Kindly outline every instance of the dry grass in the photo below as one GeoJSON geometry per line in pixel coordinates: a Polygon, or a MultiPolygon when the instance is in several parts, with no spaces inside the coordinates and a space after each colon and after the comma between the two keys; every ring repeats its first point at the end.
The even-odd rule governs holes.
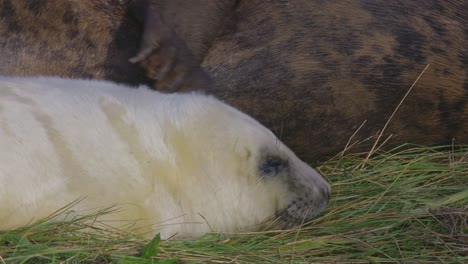
{"type": "MultiPolygon", "coordinates": [[[[459,146],[450,150],[441,150],[446,148],[431,148],[403,146],[390,152],[378,153],[369,159],[358,155],[349,155],[335,158],[320,165],[319,169],[332,183],[333,195],[330,207],[322,216],[306,226],[295,230],[262,232],[246,234],[210,234],[193,241],[172,240],[160,242],[156,239],[152,243],[124,232],[107,227],[99,222],[99,214],[111,212],[112,208],[83,217],[66,220],[59,223],[39,223],[20,229],[0,233],[0,263],[170,263],[174,262],[245,263],[299,263],[303,262],[332,263],[468,263],[468,146],[459,146]]],[[[64,208],[65,215],[70,208],[64,208]]]]}

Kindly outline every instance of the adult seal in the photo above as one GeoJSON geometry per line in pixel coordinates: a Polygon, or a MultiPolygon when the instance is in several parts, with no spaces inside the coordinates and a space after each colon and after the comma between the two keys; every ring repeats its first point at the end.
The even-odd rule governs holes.
{"type": "MultiPolygon", "coordinates": [[[[251,115],[276,133],[299,157],[309,160],[321,159],[339,152],[350,145],[385,131],[377,147],[391,135],[390,140],[384,145],[387,149],[403,143],[436,144],[468,143],[468,30],[468,0],[397,1],[375,0],[314,1],[306,0],[287,1],[265,0],[215,1],[206,0],[180,1],[160,0],[158,9],[160,19],[184,42],[195,59],[213,78],[216,85],[201,86],[206,91],[251,115]],[[405,99],[405,95],[417,79],[416,84],[405,99]],[[385,125],[397,108],[389,124],[385,125]],[[428,64],[427,70],[418,78],[428,64]]],[[[135,85],[141,83],[153,84],[153,80],[164,67],[158,64],[173,46],[180,50],[180,45],[166,42],[143,62],[143,69],[129,62],[145,46],[140,39],[152,39],[152,30],[158,32],[158,22],[154,28],[147,26],[148,15],[134,15],[126,1],[99,0],[67,1],[41,1],[1,0],[0,29],[0,74],[19,75],[32,75],[43,74],[85,78],[106,79],[135,85]]],[[[191,67],[190,56],[179,56],[172,68],[179,72],[178,61],[191,67]]],[[[375,141],[371,140],[354,147],[353,151],[369,151],[375,141]]],[[[197,86],[182,86],[182,90],[201,89],[197,86]]]]}
{"type": "Polygon", "coordinates": [[[135,220],[141,232],[160,233],[164,239],[175,235],[182,237],[194,237],[209,231],[224,232],[254,231],[273,223],[275,228],[290,228],[306,222],[319,214],[329,203],[330,187],[320,174],[298,158],[267,129],[248,116],[210,96],[195,93],[179,94],[164,94],[142,87],[134,89],[108,82],[39,77],[35,78],[15,78],[1,77],[0,82],[0,183],[0,230],[16,228],[46,217],[74,200],[85,197],[73,210],[80,214],[117,204],[121,209],[100,219],[113,226],[126,225],[135,220]]]}

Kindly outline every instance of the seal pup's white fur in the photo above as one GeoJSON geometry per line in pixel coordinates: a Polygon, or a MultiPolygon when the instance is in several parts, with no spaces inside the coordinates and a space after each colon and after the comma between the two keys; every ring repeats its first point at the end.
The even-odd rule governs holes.
{"type": "Polygon", "coordinates": [[[50,77],[20,78],[1,77],[0,82],[0,230],[15,228],[45,217],[67,204],[81,197],[87,197],[77,205],[75,210],[94,209],[116,204],[122,209],[105,217],[111,220],[138,220],[142,226],[153,226],[152,232],[160,232],[164,238],[177,234],[183,237],[198,236],[208,231],[233,232],[257,230],[260,224],[277,216],[289,227],[310,219],[322,211],[328,203],[330,186],[317,172],[301,161],[268,130],[250,117],[210,96],[193,93],[185,94],[162,94],[143,87],[133,89],[108,82],[64,79],[50,77]]]}

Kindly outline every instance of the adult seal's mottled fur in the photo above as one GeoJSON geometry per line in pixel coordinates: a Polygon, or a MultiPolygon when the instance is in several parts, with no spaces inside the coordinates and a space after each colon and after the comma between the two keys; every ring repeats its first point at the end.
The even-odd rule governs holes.
{"type": "MultiPolygon", "coordinates": [[[[350,143],[375,135],[381,130],[410,87],[425,67],[430,65],[386,128],[384,137],[394,134],[385,146],[390,147],[406,142],[421,144],[451,144],[453,138],[459,143],[468,143],[468,30],[468,0],[397,1],[377,0],[312,1],[308,0],[284,1],[266,0],[214,1],[220,5],[198,4],[209,0],[185,1],[161,1],[160,16],[185,42],[192,54],[212,76],[217,85],[204,87],[207,91],[252,115],[275,132],[302,158],[310,160],[335,154],[343,149],[350,138],[363,122],[367,121],[350,143]]],[[[16,75],[50,74],[64,76],[108,79],[132,84],[143,83],[152,84],[146,70],[128,62],[139,50],[144,26],[131,13],[125,1],[77,1],[37,1],[33,2],[21,0],[1,0],[0,29],[0,73],[16,75]]],[[[369,144],[363,144],[354,151],[369,150],[369,144]]],[[[149,73],[158,67],[149,62],[149,73]]]]}
{"type": "Polygon", "coordinates": [[[319,214],[328,204],[331,186],[317,172],[299,159],[267,129],[248,116],[210,96],[193,93],[166,95],[143,87],[133,89],[108,82],[37,77],[39,78],[0,78],[0,184],[0,230],[18,227],[46,217],[76,199],[87,197],[73,208],[79,213],[86,213],[88,209],[96,209],[115,204],[119,205],[120,210],[103,218],[113,225],[127,225],[121,220],[136,220],[142,231],[158,231],[165,238],[176,234],[181,237],[193,237],[209,231],[234,232],[258,230],[263,225],[275,222],[274,227],[289,228],[308,221],[319,214]]]}

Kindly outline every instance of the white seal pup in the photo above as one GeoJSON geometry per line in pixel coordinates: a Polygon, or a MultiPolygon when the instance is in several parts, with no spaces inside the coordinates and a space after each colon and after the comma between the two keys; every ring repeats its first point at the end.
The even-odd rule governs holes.
{"type": "Polygon", "coordinates": [[[0,230],[15,228],[48,216],[58,209],[79,198],[86,197],[74,208],[77,212],[118,204],[121,210],[105,217],[116,225],[122,224],[121,220],[136,220],[150,233],[160,232],[162,237],[166,238],[176,234],[180,237],[194,237],[210,231],[223,232],[254,231],[273,218],[278,218],[284,229],[308,221],[321,212],[329,204],[330,186],[316,171],[300,160],[267,129],[248,116],[210,96],[195,93],[179,94],[164,94],[141,87],[132,90],[125,86],[103,81],[77,80],[48,77],[20,78],[0,77],[0,230]]]}

